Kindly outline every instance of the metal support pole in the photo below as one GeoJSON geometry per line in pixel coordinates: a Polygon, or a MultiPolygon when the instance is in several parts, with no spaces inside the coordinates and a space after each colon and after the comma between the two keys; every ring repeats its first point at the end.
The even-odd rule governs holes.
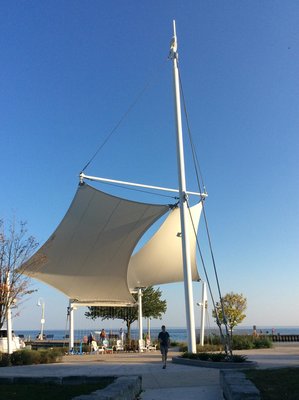
{"type": "Polygon", "coordinates": [[[42,312],[41,313],[41,330],[39,335],[39,339],[42,340],[43,340],[44,329],[45,319],[45,303],[43,299],[41,298],[39,298],[37,305],[42,307],[41,308],[42,312]]]}
{"type": "MultiPolygon", "coordinates": [[[[179,191],[180,190],[176,189],[162,187],[150,185],[136,183],[130,182],[111,179],[100,177],[85,175],[82,171],[80,174],[80,183],[83,183],[85,178],[86,179],[93,181],[97,181],[109,183],[113,183],[121,185],[125,185],[144,188],[156,190],[163,191],[178,193],[179,191]]],[[[199,196],[202,198],[206,198],[208,196],[207,193],[202,193],[190,191],[188,191],[187,194],[199,196]]]]}
{"type": "Polygon", "coordinates": [[[204,346],[205,325],[206,303],[207,305],[207,295],[206,282],[202,282],[202,301],[201,308],[202,306],[201,313],[201,322],[200,341],[200,345],[203,346],[204,346]]]}
{"type": "Polygon", "coordinates": [[[141,345],[143,338],[143,334],[142,315],[142,288],[138,288],[138,320],[139,338],[139,351],[142,352],[143,352],[143,347],[142,349],[141,345]]]}
{"type": "Polygon", "coordinates": [[[74,310],[73,305],[70,299],[69,304],[69,351],[72,351],[74,348],[74,310]]]}
{"type": "Polygon", "coordinates": [[[11,304],[10,293],[10,272],[8,272],[7,275],[7,289],[8,287],[7,294],[7,308],[6,312],[7,330],[7,350],[8,354],[12,354],[13,350],[12,349],[12,328],[11,313],[11,309],[10,302],[11,304]]]}
{"type": "Polygon", "coordinates": [[[186,199],[186,190],[185,169],[183,143],[180,95],[180,91],[178,65],[177,40],[176,33],[175,21],[173,21],[174,36],[172,40],[170,52],[170,57],[173,61],[173,71],[174,87],[175,103],[176,119],[177,141],[177,151],[178,173],[179,187],[180,207],[181,227],[182,247],[184,278],[185,298],[186,318],[187,328],[188,350],[189,352],[196,353],[196,342],[195,325],[193,301],[193,292],[192,281],[191,264],[189,238],[187,226],[188,211],[186,199]]]}
{"type": "Polygon", "coordinates": [[[147,333],[149,341],[151,341],[151,322],[150,324],[151,319],[149,318],[147,318],[147,333]]]}

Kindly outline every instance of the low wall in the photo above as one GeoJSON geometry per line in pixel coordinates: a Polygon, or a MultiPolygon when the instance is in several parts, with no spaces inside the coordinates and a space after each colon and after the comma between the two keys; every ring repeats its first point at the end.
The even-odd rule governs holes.
{"type": "Polygon", "coordinates": [[[269,335],[270,339],[274,342],[299,342],[299,335],[282,335],[276,334],[274,335],[269,335]]]}

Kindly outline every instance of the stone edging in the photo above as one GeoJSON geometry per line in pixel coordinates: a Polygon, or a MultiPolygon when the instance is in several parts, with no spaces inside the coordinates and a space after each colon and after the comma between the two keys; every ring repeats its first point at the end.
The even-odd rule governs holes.
{"type": "Polygon", "coordinates": [[[220,385],[222,389],[224,396],[225,400],[259,400],[261,399],[259,390],[256,387],[251,381],[246,378],[245,374],[241,371],[242,369],[255,368],[258,364],[253,362],[237,363],[213,362],[198,360],[189,359],[180,357],[173,357],[172,360],[175,363],[188,365],[193,366],[211,368],[216,368],[220,369],[220,385]],[[235,370],[239,368],[239,371],[235,370]]]}
{"type": "Polygon", "coordinates": [[[259,400],[261,399],[259,390],[256,387],[251,381],[246,378],[245,374],[240,371],[226,370],[220,370],[220,383],[224,396],[226,400],[240,400],[244,399],[253,400],[259,400]]]}
{"type": "Polygon", "coordinates": [[[182,364],[193,366],[221,369],[237,369],[241,370],[242,369],[255,368],[257,365],[257,363],[249,361],[244,362],[240,363],[226,362],[216,362],[199,360],[191,359],[180,357],[173,357],[172,360],[173,363],[182,364]]]}
{"type": "MultiPolygon", "coordinates": [[[[142,380],[141,376],[124,376],[116,377],[114,375],[115,381],[103,389],[93,392],[90,394],[77,396],[72,399],[78,400],[133,400],[141,391],[142,380]]],[[[51,376],[49,377],[0,377],[0,384],[26,383],[30,384],[39,383],[45,383],[52,382],[58,384],[69,384],[92,383],[103,377],[93,376],[75,376],[55,377],[51,376]]]]}

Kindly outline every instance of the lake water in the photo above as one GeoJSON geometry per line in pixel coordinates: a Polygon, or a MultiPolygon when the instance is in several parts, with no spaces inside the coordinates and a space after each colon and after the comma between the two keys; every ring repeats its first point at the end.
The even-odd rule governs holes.
{"type": "MultiPolygon", "coordinates": [[[[299,327],[283,327],[279,326],[269,327],[257,327],[257,332],[265,334],[271,334],[273,328],[275,334],[299,334],[299,327]]],[[[183,342],[187,342],[187,332],[185,328],[167,328],[171,338],[171,341],[183,342]]],[[[54,335],[54,339],[61,340],[65,339],[66,335],[68,335],[68,330],[46,330],[43,332],[47,335],[54,335]]],[[[97,331],[92,330],[88,329],[76,329],[74,333],[75,340],[80,340],[91,332],[97,336],[97,331]]],[[[15,330],[16,334],[22,334],[27,339],[35,339],[40,332],[37,330],[15,330]]],[[[248,328],[237,328],[234,330],[234,334],[247,335],[251,335],[253,331],[252,327],[248,328]]],[[[212,329],[205,329],[205,335],[219,335],[219,331],[216,327],[212,329]]],[[[156,339],[160,330],[161,329],[153,328],[151,330],[151,335],[152,339],[156,339]]],[[[139,334],[137,329],[131,329],[131,339],[138,339],[139,334]]],[[[119,334],[119,331],[115,330],[106,330],[107,334],[119,334]]],[[[196,335],[199,335],[200,332],[197,328],[196,335]]],[[[144,329],[143,333],[147,333],[146,329],[144,329]]]]}

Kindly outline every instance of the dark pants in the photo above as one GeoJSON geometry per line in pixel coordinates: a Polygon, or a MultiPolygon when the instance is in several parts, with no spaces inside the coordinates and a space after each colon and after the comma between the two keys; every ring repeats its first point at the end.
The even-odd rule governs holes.
{"type": "Polygon", "coordinates": [[[162,356],[162,362],[166,363],[168,350],[168,346],[166,345],[167,346],[160,345],[160,349],[162,356]]]}

